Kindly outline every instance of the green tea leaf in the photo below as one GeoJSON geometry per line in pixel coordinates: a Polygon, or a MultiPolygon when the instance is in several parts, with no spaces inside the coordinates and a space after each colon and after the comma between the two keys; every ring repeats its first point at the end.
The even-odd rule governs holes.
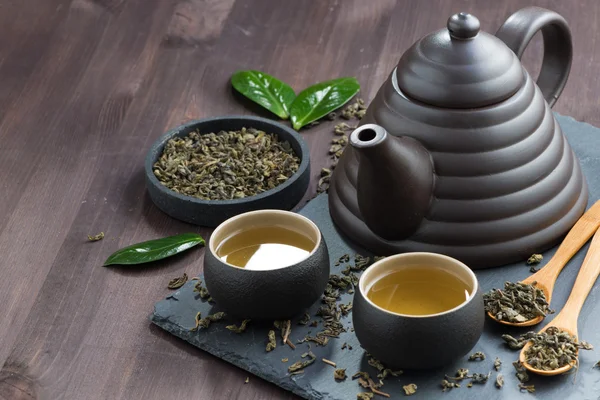
{"type": "Polygon", "coordinates": [[[296,97],[294,90],[287,84],[263,72],[251,70],[239,71],[232,76],[231,81],[234,88],[243,95],[277,115],[283,119],[288,119],[290,106],[296,97]]]}
{"type": "Polygon", "coordinates": [[[143,242],[120,249],[108,257],[103,266],[118,264],[123,265],[132,265],[150,262],[162,259],[182,252],[199,244],[204,245],[205,241],[200,235],[193,233],[187,233],[143,242]]]}
{"type": "Polygon", "coordinates": [[[296,98],[292,104],[290,110],[291,119],[294,129],[298,130],[302,127],[321,118],[344,105],[360,90],[360,86],[356,78],[350,77],[346,77],[319,83],[312,86],[302,91],[296,98]]]}

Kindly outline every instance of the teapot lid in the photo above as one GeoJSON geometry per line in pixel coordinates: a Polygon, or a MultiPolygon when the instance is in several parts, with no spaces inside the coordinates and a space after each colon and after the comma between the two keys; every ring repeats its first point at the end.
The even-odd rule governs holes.
{"type": "Polygon", "coordinates": [[[430,34],[413,45],[401,58],[398,64],[396,74],[398,87],[409,97],[430,105],[447,108],[470,108],[483,107],[505,100],[517,92],[524,82],[523,69],[517,56],[497,37],[480,30],[480,21],[474,16],[467,13],[458,13],[448,19],[447,28],[430,34]]]}

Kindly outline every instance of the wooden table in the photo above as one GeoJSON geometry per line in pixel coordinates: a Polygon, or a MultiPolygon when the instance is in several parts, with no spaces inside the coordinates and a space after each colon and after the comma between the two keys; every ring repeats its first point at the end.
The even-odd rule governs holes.
{"type": "MultiPolygon", "coordinates": [[[[167,281],[186,272],[192,276],[202,270],[203,249],[195,249],[182,256],[150,266],[106,269],[100,265],[117,248],[136,242],[197,229],[163,215],[149,200],[144,184],[143,159],[151,143],[167,129],[189,119],[228,114],[255,113],[233,96],[228,80],[235,70],[252,68],[270,72],[299,90],[315,82],[350,75],[356,76],[362,84],[362,97],[369,101],[408,46],[422,36],[445,25],[449,15],[466,9],[480,18],[483,29],[493,33],[512,12],[531,3],[556,10],[567,18],[573,31],[575,52],[570,80],[554,110],[600,126],[598,69],[600,2],[593,0],[548,1],[340,0],[323,1],[225,0],[0,0],[0,313],[0,399],[291,399],[296,397],[256,377],[244,384],[247,373],[198,350],[151,325],[147,319],[154,303],[168,294],[167,281]],[[105,240],[91,243],[85,237],[104,230],[105,240]]],[[[328,123],[303,133],[311,148],[313,179],[305,200],[314,195],[319,170],[328,163],[327,152],[333,125],[328,123]]],[[[541,37],[536,37],[525,55],[525,65],[537,75],[542,55],[541,37]]]]}

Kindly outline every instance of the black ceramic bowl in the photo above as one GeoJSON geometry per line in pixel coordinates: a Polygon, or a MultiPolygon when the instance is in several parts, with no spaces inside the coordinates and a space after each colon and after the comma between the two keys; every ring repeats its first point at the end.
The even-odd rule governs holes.
{"type": "Polygon", "coordinates": [[[242,214],[228,220],[217,227],[210,237],[204,260],[204,275],[207,288],[218,305],[219,309],[237,317],[255,319],[288,319],[299,314],[320,298],[328,281],[330,271],[328,249],[319,229],[310,219],[292,212],[277,210],[260,210],[242,214]],[[276,269],[260,270],[241,268],[225,262],[217,256],[217,248],[223,241],[244,230],[264,226],[279,226],[299,232],[311,238],[316,246],[304,260],[295,264],[286,266],[282,259],[282,266],[276,269]]]}
{"type": "Polygon", "coordinates": [[[476,276],[466,265],[452,258],[443,255],[431,253],[405,253],[383,259],[375,263],[362,274],[354,297],[353,308],[353,323],[356,335],[362,347],[385,365],[395,369],[427,369],[439,367],[449,364],[468,353],[475,345],[482,334],[484,323],[484,307],[482,294],[476,276]],[[383,276],[409,265],[424,265],[439,266],[461,278],[470,288],[470,295],[466,301],[453,309],[441,313],[424,316],[413,316],[394,313],[383,309],[373,303],[366,296],[371,285],[383,276]]]}
{"type": "Polygon", "coordinates": [[[268,119],[248,116],[224,116],[194,121],[178,127],[169,131],[154,143],[146,157],[145,164],[146,185],[151,199],[159,209],[174,218],[193,224],[209,227],[214,227],[229,218],[244,212],[262,209],[275,209],[288,210],[293,208],[301,199],[307,190],[310,178],[310,164],[308,147],[300,135],[290,128],[268,119]],[[240,199],[210,201],[180,194],[169,189],[160,183],[153,173],[153,166],[160,156],[167,141],[174,137],[182,137],[193,131],[197,130],[201,133],[238,130],[244,127],[257,129],[273,134],[277,134],[280,141],[288,141],[301,162],[297,172],[285,182],[272,189],[257,195],[240,199]]]}

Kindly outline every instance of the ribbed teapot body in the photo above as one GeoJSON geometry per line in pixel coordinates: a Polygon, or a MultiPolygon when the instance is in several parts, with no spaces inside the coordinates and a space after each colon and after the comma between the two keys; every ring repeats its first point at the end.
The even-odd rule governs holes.
{"type": "Polygon", "coordinates": [[[347,147],[334,172],[329,191],[330,211],[334,222],[352,239],[377,254],[386,255],[411,251],[437,252],[457,258],[473,268],[492,267],[524,259],[533,253],[543,251],[557,244],[584,211],[588,200],[587,186],[578,161],[541,92],[523,68],[524,84],[513,96],[499,103],[484,107],[467,109],[450,109],[431,106],[409,98],[399,89],[394,71],[375,97],[361,123],[372,123],[382,126],[393,136],[407,136],[418,140],[431,154],[435,177],[434,195],[429,210],[417,230],[411,237],[398,241],[387,241],[377,236],[363,223],[356,197],[359,158],[353,148],[347,147]]]}

